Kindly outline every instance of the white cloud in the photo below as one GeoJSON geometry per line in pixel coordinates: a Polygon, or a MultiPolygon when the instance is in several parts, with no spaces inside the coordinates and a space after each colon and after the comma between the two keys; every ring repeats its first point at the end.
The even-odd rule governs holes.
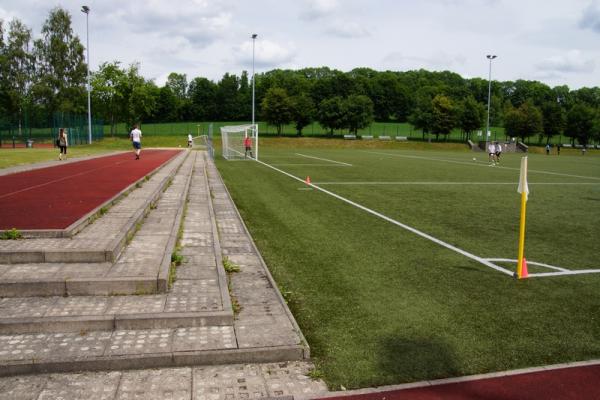
{"type": "Polygon", "coordinates": [[[461,54],[448,54],[442,51],[427,55],[405,55],[400,52],[391,52],[382,59],[382,63],[392,69],[403,70],[424,68],[438,70],[452,70],[465,65],[467,60],[465,56],[461,54]]]}
{"type": "Polygon", "coordinates": [[[338,0],[306,0],[306,9],[301,13],[301,17],[306,20],[311,20],[323,18],[328,16],[334,13],[338,7],[338,0]]]}
{"type": "Polygon", "coordinates": [[[580,27],[594,31],[597,33],[600,33],[600,1],[593,1],[589,5],[583,12],[583,14],[580,20],[580,27]]]}
{"type": "MultiPolygon", "coordinates": [[[[283,65],[293,61],[296,53],[295,45],[293,43],[281,44],[268,40],[260,40],[260,38],[256,40],[255,57],[255,66],[263,68],[279,68],[283,65]]],[[[247,66],[252,64],[252,41],[249,40],[233,49],[234,53],[233,57],[239,65],[247,66]]]]}
{"type": "Polygon", "coordinates": [[[370,32],[366,27],[356,22],[348,21],[337,20],[333,20],[325,30],[328,33],[334,36],[345,38],[356,38],[370,36],[370,32]]]}
{"type": "Polygon", "coordinates": [[[536,68],[540,71],[560,73],[592,73],[595,69],[595,62],[593,59],[586,57],[580,50],[571,50],[564,54],[550,57],[537,64],[536,63],[536,68]]]}

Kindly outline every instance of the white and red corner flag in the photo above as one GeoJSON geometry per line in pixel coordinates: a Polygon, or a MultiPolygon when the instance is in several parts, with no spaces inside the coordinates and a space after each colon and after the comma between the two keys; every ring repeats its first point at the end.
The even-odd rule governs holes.
{"type": "Polygon", "coordinates": [[[525,200],[527,200],[529,192],[527,178],[527,158],[526,156],[521,158],[520,173],[518,189],[518,193],[525,193],[525,200]]]}

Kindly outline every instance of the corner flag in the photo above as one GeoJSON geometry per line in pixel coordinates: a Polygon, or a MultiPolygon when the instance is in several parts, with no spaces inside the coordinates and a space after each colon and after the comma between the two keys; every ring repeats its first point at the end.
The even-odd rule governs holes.
{"type": "Polygon", "coordinates": [[[521,162],[520,169],[520,173],[518,189],[518,193],[525,194],[525,201],[526,199],[527,201],[529,192],[527,178],[527,157],[522,157],[521,162]]]}
{"type": "Polygon", "coordinates": [[[521,164],[518,191],[521,195],[521,214],[520,218],[519,241],[518,256],[517,277],[520,279],[526,277],[523,273],[524,271],[524,249],[525,233],[526,211],[526,205],[529,192],[527,178],[527,156],[521,158],[521,164]]]}

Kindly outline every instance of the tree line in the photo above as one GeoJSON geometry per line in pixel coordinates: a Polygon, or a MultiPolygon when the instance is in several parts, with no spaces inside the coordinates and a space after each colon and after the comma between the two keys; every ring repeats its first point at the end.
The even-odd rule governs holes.
{"type": "MultiPolygon", "coordinates": [[[[435,72],[425,70],[401,71],[378,71],[368,68],[358,68],[345,72],[325,67],[292,70],[275,69],[255,76],[257,116],[277,128],[279,134],[284,124],[294,124],[299,136],[305,126],[316,120],[330,134],[344,130],[355,133],[373,121],[408,122],[425,134],[444,137],[454,129],[461,129],[466,140],[472,137],[473,132],[484,129],[488,96],[488,81],[481,78],[466,79],[451,71],[435,72]]],[[[86,113],[86,68],[81,41],[71,28],[71,15],[61,7],[51,10],[43,26],[40,39],[32,40],[32,31],[17,19],[6,24],[0,20],[0,121],[13,124],[21,123],[24,118],[42,121],[54,112],[86,113]]],[[[103,63],[92,74],[92,111],[110,126],[110,134],[115,133],[117,123],[199,121],[247,121],[251,119],[251,78],[245,70],[240,75],[225,73],[219,81],[213,81],[201,76],[190,79],[184,74],[172,72],[162,87],[140,75],[140,64],[124,65],[117,61],[103,63]]],[[[600,87],[572,89],[565,85],[552,87],[538,81],[519,80],[515,81],[491,81],[490,122],[491,126],[503,126],[507,135],[523,139],[536,136],[541,143],[559,135],[564,135],[583,145],[600,140],[600,87]]]]}

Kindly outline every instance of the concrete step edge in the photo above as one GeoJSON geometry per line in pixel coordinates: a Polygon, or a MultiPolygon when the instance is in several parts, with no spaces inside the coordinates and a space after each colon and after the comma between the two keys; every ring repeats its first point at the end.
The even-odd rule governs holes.
{"type": "Polygon", "coordinates": [[[98,262],[115,261],[118,256],[127,243],[128,238],[136,229],[136,224],[144,218],[151,210],[151,206],[160,196],[172,177],[175,176],[189,155],[189,151],[183,151],[182,154],[177,156],[172,160],[158,169],[153,175],[158,177],[158,173],[166,168],[171,168],[170,172],[162,178],[159,184],[154,190],[151,195],[147,197],[144,206],[133,213],[125,228],[120,230],[116,236],[107,247],[102,249],[80,250],[56,250],[54,251],[44,250],[16,251],[0,249],[0,263],[8,264],[27,263],[54,263],[58,262],[69,263],[89,262],[92,263],[98,262]]]}
{"type": "Polygon", "coordinates": [[[219,311],[175,312],[147,313],[127,313],[103,315],[57,316],[48,317],[0,318],[0,335],[8,335],[34,333],[56,333],[125,330],[136,330],[215,326],[233,326],[234,314],[229,310],[219,311]]]}
{"type": "Polygon", "coordinates": [[[0,365],[0,376],[10,376],[39,373],[51,373],[85,371],[120,370],[161,368],[206,365],[257,363],[263,363],[306,360],[303,346],[297,345],[237,349],[209,350],[203,351],[153,353],[138,355],[112,356],[108,357],[104,356],[97,357],[47,360],[38,360],[34,358],[24,361],[10,361],[0,365]]]}

